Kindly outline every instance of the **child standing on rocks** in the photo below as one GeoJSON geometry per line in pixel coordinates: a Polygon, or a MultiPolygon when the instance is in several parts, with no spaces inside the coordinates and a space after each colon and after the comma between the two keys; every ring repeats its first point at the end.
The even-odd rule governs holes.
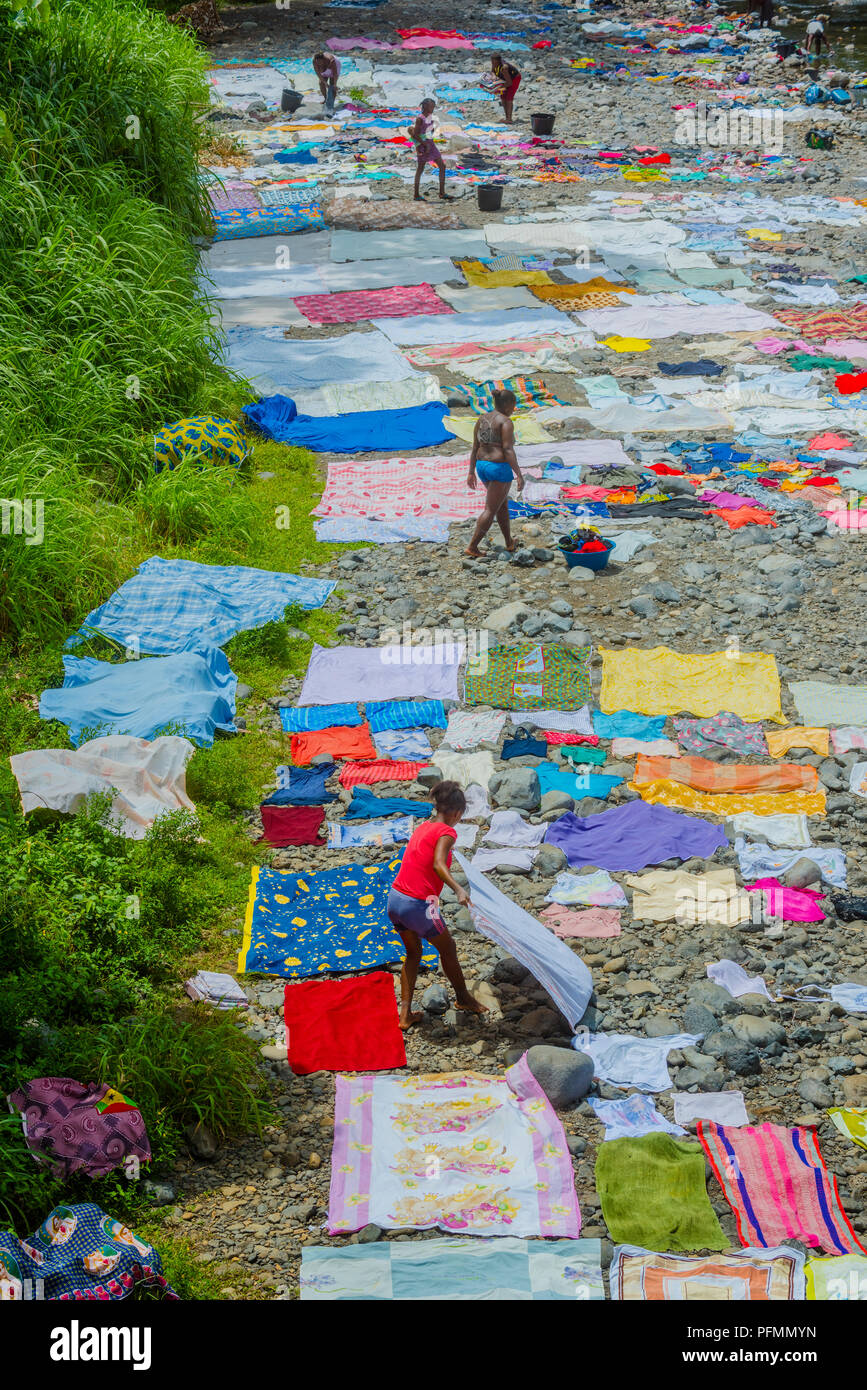
{"type": "Polygon", "coordinates": [[[456,1008],[479,1015],[487,1011],[468,991],[453,939],[439,913],[439,897],[444,883],[451,888],[462,906],[470,904],[469,894],[459,885],[450,872],[452,845],[457,837],[454,827],[466,811],[466,798],[459,784],[453,781],[442,781],[433,788],[434,816],[421,823],[410,838],[387,902],[388,917],[397,930],[407,951],[401,974],[400,1028],[405,1031],[422,1018],[422,1012],[412,1012],[412,1002],[424,941],[429,942],[439,953],[444,972],[455,990],[456,1008]]]}
{"type": "Polygon", "coordinates": [[[433,113],[437,105],[433,99],[429,98],[422,101],[419,114],[413,126],[407,129],[416,149],[417,163],[414,184],[414,200],[418,201],[422,200],[420,192],[420,177],[427,163],[432,161],[439,171],[439,199],[452,200],[445,192],[445,166],[443,158],[433,138],[434,124],[433,113]]]}

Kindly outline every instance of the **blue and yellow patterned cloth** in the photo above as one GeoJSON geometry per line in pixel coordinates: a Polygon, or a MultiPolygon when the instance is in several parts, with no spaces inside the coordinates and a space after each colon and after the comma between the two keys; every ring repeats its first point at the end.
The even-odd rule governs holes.
{"type": "Polygon", "coordinates": [[[206,415],[200,415],[183,419],[163,427],[154,437],[154,469],[158,474],[165,467],[171,469],[186,460],[207,461],[214,463],[229,463],[239,468],[250,452],[241,428],[229,420],[206,415]]]}
{"type": "MultiPolygon", "coordinates": [[[[293,979],[376,968],[403,960],[406,950],[386,914],[386,900],[400,864],[400,855],[386,864],[350,865],[309,875],[293,874],[263,867],[253,869],[243,940],[238,960],[238,971],[271,974],[293,979]]],[[[434,966],[438,954],[427,946],[422,957],[423,966],[434,966]]]]}
{"type": "Polygon", "coordinates": [[[179,1298],[162,1274],[162,1262],[155,1248],[93,1203],[56,1207],[32,1236],[21,1240],[9,1232],[0,1232],[0,1301],[55,1300],[112,1302],[128,1297],[139,1283],[162,1292],[162,1296],[174,1300],[179,1298]]]}
{"type": "Polygon", "coordinates": [[[298,203],[286,208],[269,208],[255,209],[237,208],[213,212],[215,241],[279,234],[320,231],[326,228],[321,206],[312,201],[308,203],[298,203]]]}

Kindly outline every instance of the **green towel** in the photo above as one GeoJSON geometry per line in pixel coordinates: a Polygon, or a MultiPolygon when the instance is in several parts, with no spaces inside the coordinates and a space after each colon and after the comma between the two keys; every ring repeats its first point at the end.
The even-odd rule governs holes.
{"type": "Polygon", "coordinates": [[[607,755],[606,751],[593,745],[578,744],[560,745],[558,752],[562,755],[579,764],[590,764],[601,765],[606,762],[607,755]]]}
{"type": "Polygon", "coordinates": [[[852,372],[856,370],[854,364],[847,360],[834,358],[833,356],[824,356],[805,353],[795,353],[785,358],[786,365],[798,371],[827,368],[840,372],[852,372]]]}
{"type": "Polygon", "coordinates": [[[538,644],[528,640],[511,644],[497,644],[466,667],[464,701],[467,706],[487,704],[496,709],[521,710],[575,710],[588,703],[591,697],[590,666],[591,647],[570,648],[554,643],[538,644]]]}
{"type": "Polygon", "coordinates": [[[708,1250],[721,1251],[731,1248],[711,1207],[705,1185],[705,1159],[700,1145],[662,1133],[653,1133],[637,1138],[623,1138],[601,1143],[596,1162],[596,1185],[601,1201],[603,1215],[613,1241],[655,1251],[670,1252],[708,1250]]]}

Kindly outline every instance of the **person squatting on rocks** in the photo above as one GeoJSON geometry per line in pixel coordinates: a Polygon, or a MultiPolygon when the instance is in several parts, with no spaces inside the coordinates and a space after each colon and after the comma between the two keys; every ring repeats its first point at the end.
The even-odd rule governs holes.
{"type": "Polygon", "coordinates": [[[428,98],[421,102],[420,111],[412,127],[407,128],[416,150],[417,162],[414,184],[414,200],[422,200],[420,192],[420,180],[423,170],[428,162],[434,162],[439,172],[439,199],[451,200],[445,192],[445,166],[442,155],[433,138],[434,123],[433,116],[436,105],[434,99],[428,98]]]}
{"type": "Polygon", "coordinates": [[[457,1009],[478,1014],[488,1010],[469,993],[458,958],[454,941],[439,912],[439,897],[444,883],[453,890],[461,907],[469,905],[470,897],[450,873],[452,846],[457,837],[454,827],[466,811],[466,798],[460,785],[453,781],[440,781],[431,792],[435,810],[431,819],[423,821],[413,833],[404,852],[400,868],[390,891],[387,903],[387,915],[399,934],[406,950],[401,976],[400,1027],[405,1031],[422,1018],[423,1012],[412,1012],[412,1000],[424,942],[429,942],[439,953],[444,973],[454,988],[457,1009]]]}
{"type": "Polygon", "coordinates": [[[828,14],[819,14],[809,21],[806,28],[806,41],[805,48],[807,53],[814,53],[819,57],[823,47],[827,47],[824,25],[830,20],[828,14]]]}
{"type": "Polygon", "coordinates": [[[320,92],[324,99],[326,111],[333,114],[336,98],[337,83],[341,68],[340,61],[334,55],[317,52],[313,58],[313,68],[319,80],[320,92]]]}
{"type": "Polygon", "coordinates": [[[509,63],[505,62],[501,54],[494,53],[491,60],[491,71],[499,84],[499,95],[503,106],[506,123],[511,124],[513,117],[513,107],[514,99],[521,81],[521,75],[518,69],[509,63]]]}
{"type": "Polygon", "coordinates": [[[510,418],[516,406],[516,397],[510,390],[494,391],[494,409],[480,416],[475,427],[467,483],[470,490],[475,490],[477,475],[486,487],[485,505],[465,553],[471,557],[482,558],[478,546],[496,519],[504,538],[507,550],[514,551],[517,547],[511,536],[508,502],[508,496],[513,478],[517,480],[518,491],[523,491],[524,481],[515,453],[514,427],[510,418]]]}

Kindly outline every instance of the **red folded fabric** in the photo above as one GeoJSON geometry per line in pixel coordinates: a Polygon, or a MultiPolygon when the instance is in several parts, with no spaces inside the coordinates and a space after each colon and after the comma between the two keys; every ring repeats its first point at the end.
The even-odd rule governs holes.
{"type": "Polygon", "coordinates": [[[580,553],[605,551],[609,548],[603,541],[587,541],[582,545],[580,553]]]}
{"type": "Polygon", "coordinates": [[[544,741],[554,744],[567,744],[571,745],[586,744],[595,746],[599,744],[599,737],[595,735],[585,735],[574,732],[543,731],[540,736],[544,741]]]}
{"type": "Polygon", "coordinates": [[[649,470],[661,475],[670,476],[685,476],[683,471],[663,463],[653,465],[649,465],[649,470]]]}
{"type": "Polygon", "coordinates": [[[747,524],[766,525],[776,527],[777,523],[774,519],[774,513],[757,507],[745,507],[738,510],[711,508],[707,514],[717,515],[725,521],[731,529],[738,529],[747,524]]]}
{"type": "Polygon", "coordinates": [[[552,47],[552,41],[548,40],[540,40],[533,43],[532,48],[535,49],[547,49],[552,47]]]}
{"type": "Polygon", "coordinates": [[[298,767],[310,764],[314,756],[325,753],[336,759],[376,759],[377,751],[371,737],[368,723],[355,726],[335,726],[319,731],[307,731],[292,735],[290,741],[290,752],[292,763],[298,767]]]}
{"type": "Polygon", "coordinates": [[[316,806],[306,807],[280,806],[264,804],[260,808],[263,825],[263,838],[274,847],[302,846],[306,845],[323,846],[326,842],[325,836],[319,834],[325,815],[325,808],[316,806]]]}
{"type": "Polygon", "coordinates": [[[842,394],[851,394],[859,392],[867,388],[867,371],[853,374],[843,374],[836,377],[836,384],[838,391],[842,394]]]}
{"type": "Polygon", "coordinates": [[[340,1071],[363,1072],[406,1066],[404,1038],[399,1026],[397,1005],[391,974],[376,972],[350,979],[302,981],[285,985],[285,1018],[289,1064],[294,1074],[303,1075],[318,1071],[340,1071]]]}
{"type": "Polygon", "coordinates": [[[637,161],[639,165],[645,166],[656,165],[668,165],[671,161],[670,155],[666,153],[658,154],[642,158],[637,161]]]}
{"type": "Polygon", "coordinates": [[[339,773],[339,781],[342,786],[369,785],[383,781],[414,781],[421,770],[429,766],[429,763],[418,761],[400,761],[384,759],[367,762],[346,762],[339,773]]]}

